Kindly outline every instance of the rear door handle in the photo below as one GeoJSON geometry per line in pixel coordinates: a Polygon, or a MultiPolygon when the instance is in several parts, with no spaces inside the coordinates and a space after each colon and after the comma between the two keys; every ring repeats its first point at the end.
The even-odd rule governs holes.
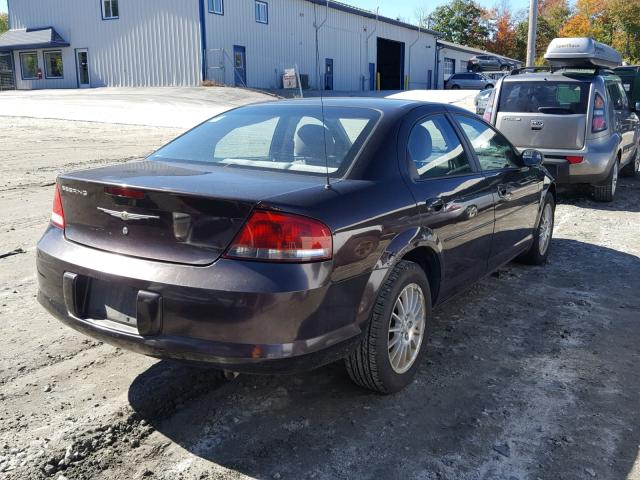
{"type": "Polygon", "coordinates": [[[500,198],[507,200],[511,199],[512,195],[512,192],[510,188],[505,185],[499,185],[498,188],[498,194],[500,198]]]}
{"type": "Polygon", "coordinates": [[[444,201],[440,198],[433,198],[435,199],[430,199],[426,201],[426,203],[427,211],[433,213],[437,213],[442,211],[444,207],[444,201]]]}

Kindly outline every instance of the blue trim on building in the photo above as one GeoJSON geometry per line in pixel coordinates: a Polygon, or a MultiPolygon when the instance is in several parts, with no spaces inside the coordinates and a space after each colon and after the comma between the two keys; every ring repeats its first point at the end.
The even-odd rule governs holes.
{"type": "Polygon", "coordinates": [[[201,52],[202,56],[201,63],[201,81],[206,80],[207,68],[207,51],[206,28],[205,9],[204,2],[209,0],[199,0],[199,12],[201,43],[201,52]]]}

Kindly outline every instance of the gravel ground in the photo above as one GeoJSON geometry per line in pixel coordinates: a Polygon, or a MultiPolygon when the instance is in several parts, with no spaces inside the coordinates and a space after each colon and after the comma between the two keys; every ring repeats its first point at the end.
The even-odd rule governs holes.
{"type": "Polygon", "coordinates": [[[564,197],[557,209],[557,226],[547,267],[506,266],[439,310],[430,328],[427,356],[414,384],[397,395],[382,397],[354,387],[339,364],[296,376],[242,376],[228,383],[210,371],[143,357],[86,338],[53,320],[36,302],[35,245],[46,225],[53,196],[53,183],[57,172],[138,158],[177,134],[179,130],[51,120],[0,118],[0,212],[0,476],[9,479],[232,479],[250,477],[281,479],[387,478],[418,479],[607,479],[640,480],[640,294],[640,179],[621,181],[618,200],[610,205],[597,204],[585,197],[564,197]]]}

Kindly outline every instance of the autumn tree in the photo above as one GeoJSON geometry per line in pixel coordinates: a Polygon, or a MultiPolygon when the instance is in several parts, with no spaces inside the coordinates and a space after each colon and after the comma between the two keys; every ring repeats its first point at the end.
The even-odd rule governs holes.
{"type": "Polygon", "coordinates": [[[429,23],[432,29],[440,32],[445,40],[477,48],[484,48],[491,32],[489,23],[486,15],[486,11],[477,3],[473,0],[454,0],[449,3],[438,7],[431,14],[429,23]]]}
{"type": "Polygon", "coordinates": [[[493,35],[486,43],[486,49],[494,53],[508,57],[515,58],[518,53],[516,49],[515,42],[516,33],[511,11],[507,3],[503,3],[501,6],[493,9],[488,12],[488,16],[492,19],[490,22],[493,27],[493,35]]]}

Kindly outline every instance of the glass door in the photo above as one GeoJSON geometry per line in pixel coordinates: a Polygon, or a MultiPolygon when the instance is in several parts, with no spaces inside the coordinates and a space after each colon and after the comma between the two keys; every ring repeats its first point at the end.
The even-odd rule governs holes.
{"type": "Polygon", "coordinates": [[[78,88],[89,88],[90,86],[89,64],[88,59],[88,49],[76,49],[76,62],[77,72],[78,88]]]}

